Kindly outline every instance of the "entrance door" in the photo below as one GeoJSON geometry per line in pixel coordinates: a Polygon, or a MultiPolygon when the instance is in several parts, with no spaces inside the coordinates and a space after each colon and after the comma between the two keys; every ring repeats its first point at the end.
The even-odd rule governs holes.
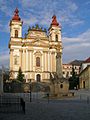
{"type": "Polygon", "coordinates": [[[83,88],[85,88],[85,81],[83,81],[83,88]]]}
{"type": "Polygon", "coordinates": [[[40,74],[37,74],[36,78],[37,82],[40,82],[41,81],[41,77],[40,74]]]}

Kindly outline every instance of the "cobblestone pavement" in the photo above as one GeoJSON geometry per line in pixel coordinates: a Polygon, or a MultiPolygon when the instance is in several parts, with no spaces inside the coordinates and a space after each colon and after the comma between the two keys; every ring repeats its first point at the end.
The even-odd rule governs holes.
{"type": "Polygon", "coordinates": [[[79,100],[53,100],[48,103],[47,101],[41,101],[29,103],[28,101],[26,104],[26,114],[21,113],[23,112],[15,113],[0,113],[0,120],[89,120],[90,118],[90,103],[85,102],[87,101],[79,100]]]}

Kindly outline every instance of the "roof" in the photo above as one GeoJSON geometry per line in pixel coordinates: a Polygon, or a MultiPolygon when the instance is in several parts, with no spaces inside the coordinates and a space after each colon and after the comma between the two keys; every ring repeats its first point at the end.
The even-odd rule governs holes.
{"type": "Polygon", "coordinates": [[[90,63],[90,57],[88,58],[83,62],[86,63],[90,63]]]}
{"type": "Polygon", "coordinates": [[[14,16],[13,16],[12,20],[19,21],[22,19],[20,18],[18,12],[19,14],[19,11],[17,7],[14,12],[14,16]]]}
{"type": "Polygon", "coordinates": [[[86,65],[88,66],[80,72],[79,77],[82,73],[83,75],[83,71],[84,73],[89,67],[90,69],[90,65],[86,65]]]}
{"type": "Polygon", "coordinates": [[[83,62],[83,60],[75,60],[70,62],[69,63],[69,64],[74,65],[80,66],[83,62]]]}
{"type": "Polygon", "coordinates": [[[51,25],[58,26],[59,26],[59,22],[58,24],[57,19],[55,15],[52,17],[52,21],[51,25]]]}

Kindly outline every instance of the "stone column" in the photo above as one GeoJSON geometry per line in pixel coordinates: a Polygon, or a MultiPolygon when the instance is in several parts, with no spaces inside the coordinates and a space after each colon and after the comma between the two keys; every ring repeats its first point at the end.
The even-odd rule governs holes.
{"type": "Polygon", "coordinates": [[[22,71],[24,71],[24,63],[25,65],[24,60],[24,49],[22,52],[22,71]]]}
{"type": "Polygon", "coordinates": [[[26,71],[28,71],[28,50],[26,50],[26,62],[25,60],[26,64],[26,71]]]}
{"type": "Polygon", "coordinates": [[[44,69],[44,60],[43,62],[44,52],[42,55],[42,72],[44,69]]]}
{"type": "Polygon", "coordinates": [[[43,52],[43,71],[45,71],[45,52],[43,52]]]}
{"type": "Polygon", "coordinates": [[[62,71],[62,60],[61,53],[59,51],[56,56],[56,72],[59,78],[61,78],[63,76],[62,71]]]}
{"type": "Polygon", "coordinates": [[[19,56],[20,54],[19,61],[20,64],[19,65],[19,68],[20,66],[22,70],[22,50],[19,50],[19,56]]]}
{"type": "Polygon", "coordinates": [[[52,72],[52,55],[50,51],[50,72],[52,72]]]}
{"type": "Polygon", "coordinates": [[[28,60],[29,66],[29,70],[32,71],[33,71],[33,51],[29,51],[29,62],[28,60]]]}
{"type": "Polygon", "coordinates": [[[0,76],[0,93],[3,93],[3,66],[2,68],[2,76],[0,76]]]}
{"type": "Polygon", "coordinates": [[[48,51],[48,70],[50,73],[50,55],[48,51]]]}
{"type": "Polygon", "coordinates": [[[34,65],[35,61],[33,51],[31,51],[31,60],[30,58],[31,62],[31,70],[34,71],[33,67],[34,69],[35,66],[34,65]]]}
{"type": "Polygon", "coordinates": [[[13,70],[13,50],[11,48],[10,53],[10,71],[13,70]]]}
{"type": "Polygon", "coordinates": [[[45,63],[44,61],[45,67],[45,69],[43,70],[48,71],[48,63],[47,52],[44,52],[44,56],[45,60],[44,59],[45,63]]]}
{"type": "Polygon", "coordinates": [[[28,49],[28,71],[30,71],[30,51],[28,49]]]}

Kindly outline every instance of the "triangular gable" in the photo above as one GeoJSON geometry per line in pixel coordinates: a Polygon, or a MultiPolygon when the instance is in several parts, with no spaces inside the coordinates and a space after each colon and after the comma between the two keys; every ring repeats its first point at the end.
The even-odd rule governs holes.
{"type": "Polygon", "coordinates": [[[32,41],[30,44],[34,46],[34,45],[37,46],[48,46],[49,45],[49,41],[45,41],[40,39],[35,39],[37,40],[32,41]]]}

